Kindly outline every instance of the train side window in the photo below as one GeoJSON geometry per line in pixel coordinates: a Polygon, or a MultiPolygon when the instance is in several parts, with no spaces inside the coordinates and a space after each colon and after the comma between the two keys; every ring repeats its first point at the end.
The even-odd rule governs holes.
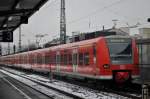
{"type": "Polygon", "coordinates": [[[71,65],[72,65],[72,56],[73,55],[69,54],[69,60],[68,64],[71,65]]]}
{"type": "Polygon", "coordinates": [[[38,64],[42,64],[42,56],[41,55],[37,55],[37,62],[38,64]]]}
{"type": "Polygon", "coordinates": [[[85,65],[89,65],[89,53],[88,52],[84,54],[84,63],[85,65]]]}
{"type": "Polygon", "coordinates": [[[65,64],[64,63],[64,55],[62,53],[60,60],[61,58],[61,65],[65,64]]]}
{"type": "Polygon", "coordinates": [[[56,55],[54,55],[53,58],[53,64],[56,65],[56,55]]]}
{"type": "Polygon", "coordinates": [[[64,55],[64,65],[67,65],[67,56],[69,55],[65,54],[64,55]]]}
{"type": "Polygon", "coordinates": [[[34,54],[33,56],[32,54],[31,59],[32,64],[34,64],[34,54]]]}
{"type": "Polygon", "coordinates": [[[38,63],[37,62],[37,55],[34,55],[34,64],[38,63]]]}
{"type": "Polygon", "coordinates": [[[77,65],[77,53],[76,53],[74,54],[73,55],[73,65],[77,65]]]}
{"type": "Polygon", "coordinates": [[[42,64],[42,57],[39,53],[37,56],[37,62],[38,64],[42,64]]]}
{"type": "Polygon", "coordinates": [[[50,56],[45,56],[45,64],[49,64],[50,62],[50,56]]]}
{"type": "Polygon", "coordinates": [[[24,64],[26,64],[27,57],[28,56],[24,55],[24,64]]]}
{"type": "Polygon", "coordinates": [[[28,64],[28,53],[26,56],[26,62],[24,63],[28,64]]]}
{"type": "Polygon", "coordinates": [[[60,55],[56,55],[56,64],[60,64],[60,57],[61,59],[60,55]]]}
{"type": "Polygon", "coordinates": [[[83,65],[84,61],[83,60],[83,53],[79,53],[79,65],[83,65]]]}

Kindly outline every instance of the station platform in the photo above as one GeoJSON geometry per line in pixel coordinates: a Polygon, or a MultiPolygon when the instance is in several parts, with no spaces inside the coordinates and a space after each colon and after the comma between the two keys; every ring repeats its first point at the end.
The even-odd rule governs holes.
{"type": "Polygon", "coordinates": [[[34,90],[31,88],[21,83],[14,80],[11,80],[8,76],[3,74],[3,73],[0,72],[0,99],[50,99],[50,98],[40,93],[35,90],[34,90]]]}
{"type": "Polygon", "coordinates": [[[16,89],[12,87],[12,84],[11,86],[5,78],[5,74],[4,76],[1,72],[0,74],[0,99],[13,99],[11,98],[16,99],[27,99],[25,97],[18,92],[17,91],[16,89]]]}

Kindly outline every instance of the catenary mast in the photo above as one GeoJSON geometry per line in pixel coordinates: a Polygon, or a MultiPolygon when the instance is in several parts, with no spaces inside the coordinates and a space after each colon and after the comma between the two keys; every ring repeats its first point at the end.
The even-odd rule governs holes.
{"type": "Polygon", "coordinates": [[[61,6],[60,19],[60,44],[65,44],[66,42],[66,22],[65,9],[65,0],[61,0],[61,6]]]}

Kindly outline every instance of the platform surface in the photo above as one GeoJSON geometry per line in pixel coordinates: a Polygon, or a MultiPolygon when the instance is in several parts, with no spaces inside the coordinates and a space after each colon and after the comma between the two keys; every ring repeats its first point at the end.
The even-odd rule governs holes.
{"type": "Polygon", "coordinates": [[[50,98],[44,95],[29,87],[17,81],[13,80],[11,80],[8,76],[3,74],[0,72],[0,99],[50,99],[50,98]]]}

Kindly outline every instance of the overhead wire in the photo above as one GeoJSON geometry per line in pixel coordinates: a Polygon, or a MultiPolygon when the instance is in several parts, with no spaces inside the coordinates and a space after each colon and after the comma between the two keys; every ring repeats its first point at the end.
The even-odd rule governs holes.
{"type": "Polygon", "coordinates": [[[117,1],[112,3],[103,7],[104,8],[100,8],[88,14],[77,19],[73,20],[67,23],[71,24],[79,21],[85,19],[94,15],[97,13],[99,13],[113,6],[121,3],[125,1],[126,0],[119,0],[117,1]]]}

